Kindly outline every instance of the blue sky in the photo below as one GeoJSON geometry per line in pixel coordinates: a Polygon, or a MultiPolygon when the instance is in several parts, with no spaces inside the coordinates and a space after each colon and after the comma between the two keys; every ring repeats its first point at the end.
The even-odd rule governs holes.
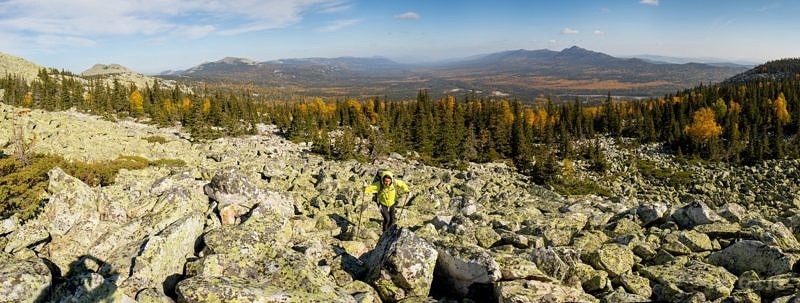
{"type": "Polygon", "coordinates": [[[103,0],[72,1],[64,0],[0,0],[0,51],[22,57],[39,64],[79,72],[96,63],[119,63],[138,71],[150,73],[171,69],[182,69],[228,56],[241,57],[262,61],[284,58],[355,56],[384,56],[403,62],[440,60],[513,49],[544,49],[558,50],[575,45],[617,56],[650,54],[679,57],[710,57],[758,62],[786,57],[800,57],[799,21],[800,3],[793,1],[719,0],[689,1],[667,0],[571,1],[567,0],[551,1],[523,0],[519,1],[357,0],[139,0],[135,1],[103,0]]]}

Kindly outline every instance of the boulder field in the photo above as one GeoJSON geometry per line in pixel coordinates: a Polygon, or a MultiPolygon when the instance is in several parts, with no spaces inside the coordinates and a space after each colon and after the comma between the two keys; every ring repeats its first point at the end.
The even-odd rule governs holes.
{"type": "MultiPolygon", "coordinates": [[[[397,154],[373,162],[329,161],[310,153],[307,145],[285,141],[272,126],[260,126],[260,135],[193,143],[178,131],[125,121],[111,122],[73,112],[49,113],[35,110],[23,118],[16,117],[17,109],[0,103],[0,144],[10,140],[11,126],[21,125],[38,139],[32,150],[75,160],[102,160],[124,155],[153,159],[172,158],[184,160],[187,166],[175,168],[154,167],[120,172],[113,185],[92,188],[57,167],[49,171],[43,209],[37,217],[21,223],[15,216],[0,221],[0,302],[607,302],[798,302],[800,290],[799,255],[800,210],[796,190],[798,161],[773,161],[758,166],[734,168],[696,177],[700,186],[656,192],[653,185],[625,167],[616,167],[631,182],[611,183],[613,197],[564,196],[536,184],[503,163],[471,164],[463,171],[431,167],[397,154]],[[389,168],[411,185],[411,193],[400,203],[398,228],[382,233],[378,208],[371,204],[362,214],[360,204],[373,202],[361,192],[379,168],[389,168]],[[750,196],[774,188],[789,189],[766,196],[750,196]],[[152,135],[167,139],[162,143],[145,140],[152,135]]],[[[703,174],[709,167],[692,168],[693,173],[703,174]]],[[[607,152],[617,158],[627,151],[607,152]]]]}

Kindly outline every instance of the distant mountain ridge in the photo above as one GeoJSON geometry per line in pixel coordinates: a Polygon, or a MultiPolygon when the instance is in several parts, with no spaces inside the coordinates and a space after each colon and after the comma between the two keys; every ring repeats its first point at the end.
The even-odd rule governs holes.
{"type": "Polygon", "coordinates": [[[240,58],[226,58],[217,61],[204,63],[186,70],[162,75],[174,79],[183,79],[249,83],[285,89],[301,94],[320,95],[375,95],[412,96],[420,89],[428,89],[434,93],[475,92],[496,96],[515,95],[527,97],[544,93],[553,94],[604,94],[608,92],[624,95],[660,95],[691,87],[701,83],[716,83],[747,70],[740,66],[715,66],[697,63],[675,64],[658,64],[635,58],[619,58],[603,53],[575,46],[558,51],[544,49],[536,50],[512,50],[425,65],[400,64],[384,57],[293,58],[261,62],[240,58]]]}

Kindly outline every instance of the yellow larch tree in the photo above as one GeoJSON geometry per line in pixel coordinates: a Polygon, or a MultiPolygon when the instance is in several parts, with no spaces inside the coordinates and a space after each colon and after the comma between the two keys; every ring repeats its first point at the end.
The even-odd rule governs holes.
{"type": "Polygon", "coordinates": [[[783,93],[780,93],[778,97],[773,104],[773,109],[776,115],[778,121],[780,125],[784,125],[790,122],[790,117],[789,113],[787,109],[787,103],[783,93]]]}
{"type": "Polygon", "coordinates": [[[718,137],[722,132],[722,127],[716,122],[714,110],[705,106],[692,114],[692,123],[688,126],[685,127],[684,132],[694,141],[705,144],[712,139],[718,137]]]}
{"type": "Polygon", "coordinates": [[[131,114],[136,117],[141,115],[144,111],[143,104],[143,98],[141,94],[138,90],[134,90],[129,97],[131,114]]]}

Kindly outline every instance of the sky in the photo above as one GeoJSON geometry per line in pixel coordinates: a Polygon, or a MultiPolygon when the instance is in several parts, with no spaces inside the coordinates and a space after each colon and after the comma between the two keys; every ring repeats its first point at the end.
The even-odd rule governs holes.
{"type": "Polygon", "coordinates": [[[543,49],[560,50],[574,45],[616,56],[628,56],[646,54],[679,57],[708,57],[755,62],[800,56],[800,2],[793,0],[768,1],[750,0],[584,0],[521,0],[517,1],[427,0],[110,0],[0,0],[0,51],[24,58],[40,65],[80,72],[97,63],[118,63],[140,72],[150,73],[187,68],[226,57],[241,57],[261,61],[290,58],[353,56],[364,57],[381,56],[405,63],[424,62],[465,57],[513,49],[543,49]]]}

